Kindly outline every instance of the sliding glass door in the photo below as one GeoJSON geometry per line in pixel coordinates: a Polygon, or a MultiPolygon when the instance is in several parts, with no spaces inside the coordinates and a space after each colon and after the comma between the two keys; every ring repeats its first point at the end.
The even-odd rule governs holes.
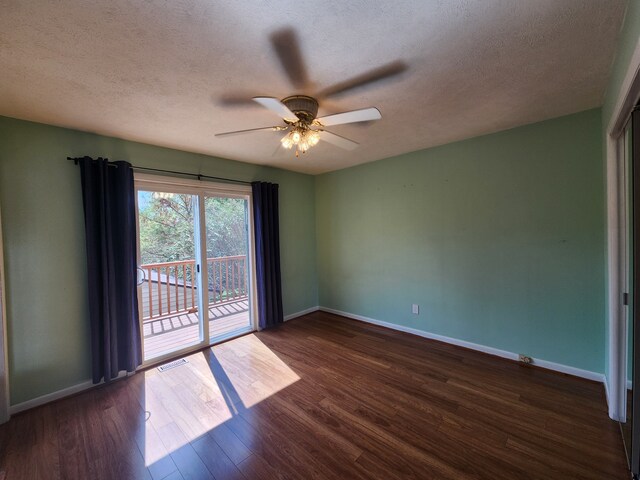
{"type": "Polygon", "coordinates": [[[227,195],[218,195],[214,193],[206,193],[204,200],[206,235],[208,288],[208,307],[209,331],[211,340],[223,339],[240,331],[250,330],[253,323],[250,310],[250,285],[249,240],[248,236],[249,226],[249,218],[248,214],[249,196],[231,197],[227,195]]]}
{"type": "Polygon", "coordinates": [[[168,189],[164,186],[159,188],[147,187],[137,190],[138,213],[139,283],[138,298],[144,345],[144,361],[201,344],[204,338],[204,325],[200,314],[202,302],[200,296],[201,273],[199,269],[199,234],[198,195],[168,189]]]}
{"type": "Polygon", "coordinates": [[[145,363],[153,362],[199,348],[253,330],[253,265],[251,253],[251,205],[249,188],[205,183],[141,175],[136,180],[138,223],[139,281],[138,297],[145,363]]]}

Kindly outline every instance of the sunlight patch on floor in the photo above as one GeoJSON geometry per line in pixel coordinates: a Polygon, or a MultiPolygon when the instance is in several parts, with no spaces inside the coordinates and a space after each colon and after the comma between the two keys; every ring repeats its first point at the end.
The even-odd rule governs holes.
{"type": "Polygon", "coordinates": [[[201,352],[187,357],[189,361],[187,364],[162,372],[154,368],[145,372],[145,409],[147,413],[147,419],[145,423],[145,461],[148,467],[170,453],[199,437],[231,418],[232,414],[226,402],[220,386],[209,369],[207,361],[201,352]]]}
{"type": "Polygon", "coordinates": [[[283,389],[300,379],[283,361],[254,335],[250,334],[213,347],[208,351],[187,356],[188,363],[162,372],[154,368],[144,371],[144,404],[146,415],[143,451],[146,465],[151,469],[169,461],[168,455],[223,424],[228,420],[283,389]]]}
{"type": "Polygon", "coordinates": [[[253,334],[213,347],[214,353],[220,364],[228,376],[244,407],[249,408],[299,380],[299,376],[292,370],[272,351],[253,334]]]}

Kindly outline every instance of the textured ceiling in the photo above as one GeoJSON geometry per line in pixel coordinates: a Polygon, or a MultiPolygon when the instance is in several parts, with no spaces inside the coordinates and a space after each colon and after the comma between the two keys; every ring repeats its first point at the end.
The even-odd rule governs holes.
{"type": "Polygon", "coordinates": [[[46,1],[0,0],[0,114],[190,151],[309,173],[320,173],[600,106],[625,8],[626,0],[443,0],[379,1],[365,0],[305,2],[291,0],[233,1],[193,0],[74,0],[46,1]],[[272,131],[217,139],[213,133],[279,124],[278,117],[258,106],[231,100],[259,95],[282,97],[296,93],[311,93],[399,59],[409,68],[397,77],[321,101],[320,115],[376,105],[383,114],[382,120],[362,125],[334,126],[331,130],[362,144],[351,153],[324,142],[297,159],[291,151],[276,151],[281,134],[272,131]],[[269,40],[274,31],[294,29],[311,84],[301,89],[291,86],[269,40]]]}

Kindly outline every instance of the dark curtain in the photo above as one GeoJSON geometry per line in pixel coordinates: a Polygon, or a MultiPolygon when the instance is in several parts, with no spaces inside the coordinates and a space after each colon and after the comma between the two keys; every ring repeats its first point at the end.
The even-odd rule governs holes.
{"type": "Polygon", "coordinates": [[[256,252],[255,256],[257,287],[259,325],[261,329],[270,327],[283,322],[279,234],[278,191],[278,185],[266,182],[252,182],[255,242],[256,252]]]}
{"type": "Polygon", "coordinates": [[[86,240],[93,382],[98,384],[102,378],[107,382],[117,377],[120,371],[133,372],[141,363],[141,344],[136,284],[137,274],[135,196],[132,167],[128,162],[109,162],[105,159],[84,157],[76,160],[80,164],[86,235],[86,240]]]}

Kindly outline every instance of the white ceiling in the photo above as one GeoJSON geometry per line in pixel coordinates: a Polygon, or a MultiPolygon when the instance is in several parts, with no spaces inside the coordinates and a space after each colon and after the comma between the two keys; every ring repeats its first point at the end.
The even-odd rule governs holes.
{"type": "Polygon", "coordinates": [[[0,0],[0,114],[190,151],[309,173],[325,172],[600,106],[627,0],[360,0],[340,1],[260,0],[230,1],[200,0],[72,0],[50,1],[0,0]],[[334,126],[331,130],[362,144],[350,153],[323,142],[298,159],[291,150],[274,153],[282,134],[270,131],[217,139],[213,133],[279,124],[278,117],[263,108],[229,99],[259,95],[282,97],[296,93],[310,93],[397,60],[404,61],[409,69],[396,77],[330,98],[320,106],[320,115],[376,105],[383,114],[382,120],[365,125],[334,126]],[[314,84],[298,90],[291,85],[269,40],[271,33],[288,28],[295,30],[308,74],[314,84]]]}

